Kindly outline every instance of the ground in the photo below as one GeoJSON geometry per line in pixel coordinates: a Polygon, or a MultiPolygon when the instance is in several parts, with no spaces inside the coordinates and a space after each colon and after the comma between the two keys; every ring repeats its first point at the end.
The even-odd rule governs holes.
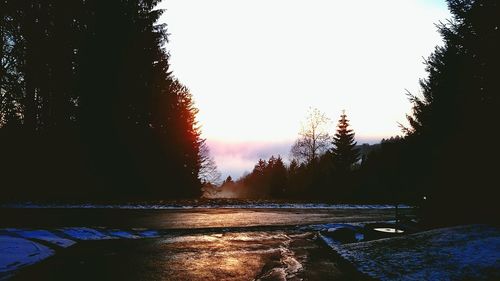
{"type": "Polygon", "coordinates": [[[101,256],[110,258],[109,267],[115,275],[127,269],[131,270],[127,276],[136,276],[132,272],[144,272],[139,265],[152,261],[164,260],[157,270],[149,270],[147,274],[173,276],[177,279],[187,278],[192,273],[198,276],[214,274],[216,279],[234,279],[236,274],[244,279],[250,276],[264,280],[279,280],[284,276],[291,280],[300,275],[309,280],[317,280],[327,276],[338,279],[343,276],[333,260],[325,257],[325,252],[332,253],[316,238],[318,230],[330,228],[332,222],[358,222],[393,219],[394,211],[384,206],[380,208],[361,206],[357,209],[350,206],[318,206],[313,209],[311,204],[306,208],[274,208],[266,205],[258,208],[201,208],[153,209],[137,208],[0,208],[0,236],[25,240],[33,244],[49,248],[56,255],[33,267],[25,267],[35,262],[27,256],[28,262],[24,262],[23,257],[4,256],[4,269],[0,273],[0,278],[15,273],[26,274],[34,268],[41,268],[39,274],[48,273],[56,261],[60,261],[55,272],[63,274],[68,267],[68,273],[78,269],[79,258],[84,258],[90,267],[82,269],[82,276],[96,272],[97,267],[92,267],[92,259],[101,256]],[[173,259],[168,262],[160,257],[167,255],[173,259]],[[124,264],[112,263],[116,258],[124,264]],[[199,263],[198,259],[204,260],[207,264],[199,263]],[[147,237],[157,237],[153,239],[138,239],[147,237]]]}
{"type": "Polygon", "coordinates": [[[13,280],[173,280],[309,280],[350,280],[337,266],[329,249],[317,240],[314,233],[287,234],[279,232],[224,233],[206,235],[190,235],[162,238],[131,240],[84,241],[39,264],[29,267],[17,274],[13,280]]]}
{"type": "MultiPolygon", "coordinates": [[[[352,233],[357,241],[364,240],[365,228],[375,222],[394,220],[394,211],[387,208],[268,208],[212,208],[147,209],[141,208],[41,208],[0,208],[0,279],[29,280],[283,280],[357,280],[368,279],[393,280],[500,280],[500,231],[498,227],[478,225],[433,230],[394,238],[344,244],[332,239],[333,233],[342,229],[352,233]]],[[[402,210],[407,215],[411,215],[412,210],[402,210]]]]}
{"type": "Polygon", "coordinates": [[[322,237],[337,253],[356,267],[358,271],[378,280],[399,280],[403,281],[420,280],[500,280],[500,228],[486,225],[467,225],[431,230],[405,236],[341,245],[323,236],[322,237]]]}

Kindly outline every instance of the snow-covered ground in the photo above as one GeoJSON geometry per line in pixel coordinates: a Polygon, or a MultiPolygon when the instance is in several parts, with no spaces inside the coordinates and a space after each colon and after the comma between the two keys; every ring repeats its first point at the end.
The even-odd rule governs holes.
{"type": "MultiPolygon", "coordinates": [[[[394,205],[375,204],[371,205],[347,204],[334,204],[312,203],[271,203],[267,202],[263,203],[257,202],[254,203],[250,202],[248,203],[210,203],[188,204],[125,204],[115,205],[93,204],[39,204],[29,203],[7,204],[1,205],[2,208],[64,208],[87,209],[132,209],[171,210],[194,209],[210,209],[214,208],[231,209],[393,209],[394,205]]],[[[399,208],[411,208],[411,206],[403,205],[398,205],[399,208]]]]}
{"type": "Polygon", "coordinates": [[[106,234],[95,229],[84,227],[76,228],[78,227],[74,227],[70,228],[66,228],[60,229],[64,234],[69,236],[75,239],[82,240],[97,240],[116,239],[116,237],[113,237],[106,234]]]}
{"type": "Polygon", "coordinates": [[[124,238],[129,239],[147,238],[160,237],[159,231],[144,229],[121,230],[117,229],[108,230],[104,229],[97,229],[82,227],[72,227],[70,228],[63,228],[56,230],[28,229],[16,229],[12,228],[0,229],[0,280],[8,279],[16,270],[41,261],[48,257],[52,256],[56,251],[57,247],[53,249],[49,246],[42,245],[39,241],[47,242],[47,245],[52,245],[65,248],[74,245],[77,241],[90,240],[99,240],[124,238]]]}
{"type": "Polygon", "coordinates": [[[401,280],[405,281],[416,280],[500,280],[500,228],[482,225],[468,225],[449,228],[437,229],[405,236],[343,245],[335,242],[331,238],[321,235],[321,238],[343,257],[351,263],[362,273],[379,280],[401,280]]]}
{"type": "Polygon", "coordinates": [[[48,242],[64,248],[68,247],[76,243],[75,241],[59,236],[47,230],[33,230],[13,229],[4,229],[7,231],[18,235],[24,238],[31,239],[36,239],[48,242]]]}
{"type": "Polygon", "coordinates": [[[8,278],[10,272],[14,271],[20,268],[40,261],[54,254],[54,250],[35,242],[26,239],[6,236],[0,236],[0,279],[8,278]]]}

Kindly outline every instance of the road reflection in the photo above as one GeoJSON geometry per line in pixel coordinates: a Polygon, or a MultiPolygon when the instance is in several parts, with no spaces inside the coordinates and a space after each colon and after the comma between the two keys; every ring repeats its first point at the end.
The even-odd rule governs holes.
{"type": "MultiPolygon", "coordinates": [[[[302,280],[305,276],[305,269],[311,262],[314,254],[318,255],[319,246],[316,241],[316,235],[311,233],[258,232],[244,232],[240,233],[232,233],[201,235],[191,235],[172,237],[158,240],[157,246],[161,248],[164,254],[163,259],[164,280],[302,280]]],[[[330,264],[330,275],[335,273],[334,264],[330,264]]],[[[326,276],[322,273],[322,278],[334,276],[326,276]]],[[[313,277],[314,272],[307,273],[313,277]]]]}

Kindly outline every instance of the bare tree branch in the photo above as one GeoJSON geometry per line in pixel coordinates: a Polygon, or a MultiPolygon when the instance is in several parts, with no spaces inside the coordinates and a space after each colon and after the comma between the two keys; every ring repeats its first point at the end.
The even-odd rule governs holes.
{"type": "Polygon", "coordinates": [[[292,147],[291,152],[293,158],[302,163],[309,163],[315,160],[330,148],[331,138],[327,130],[327,127],[331,120],[324,114],[315,108],[310,110],[309,114],[299,133],[299,137],[292,147]]]}

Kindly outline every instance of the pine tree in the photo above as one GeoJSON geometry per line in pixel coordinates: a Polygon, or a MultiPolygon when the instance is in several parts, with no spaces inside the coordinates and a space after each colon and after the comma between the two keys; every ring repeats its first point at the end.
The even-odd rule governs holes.
{"type": "Polygon", "coordinates": [[[420,198],[427,197],[426,204],[429,208],[426,218],[438,224],[472,222],[487,219],[496,220],[494,208],[498,190],[493,182],[497,182],[498,151],[485,144],[488,139],[481,135],[497,127],[500,84],[498,78],[500,67],[500,22],[499,18],[500,8],[498,1],[478,0],[447,0],[453,18],[446,23],[438,26],[445,45],[436,47],[435,51],[426,61],[427,78],[421,80],[422,96],[409,95],[413,105],[412,113],[408,118],[410,126],[404,130],[410,153],[406,158],[404,165],[411,180],[420,194],[420,198]]]}
{"type": "MultiPolygon", "coordinates": [[[[19,197],[41,200],[41,196],[52,199],[139,199],[163,199],[177,197],[197,197],[200,193],[200,170],[204,164],[203,160],[201,132],[196,120],[197,110],[189,90],[172,76],[169,66],[169,55],[165,47],[168,35],[166,25],[157,23],[163,11],[155,7],[161,0],[69,0],[65,1],[47,0],[0,0],[0,147],[2,179],[4,184],[26,187],[19,197]],[[33,192],[37,186],[43,186],[38,195],[33,192]]],[[[18,191],[6,191],[7,196],[0,189],[0,201],[18,191]]]]}
{"type": "Polygon", "coordinates": [[[272,198],[284,198],[286,188],[288,183],[287,180],[287,170],[280,155],[276,159],[273,155],[269,160],[268,168],[270,171],[268,182],[269,180],[269,196],[272,198]]]}
{"type": "Polygon", "coordinates": [[[346,171],[350,170],[353,164],[357,162],[359,156],[359,152],[357,148],[355,148],[356,144],[353,130],[349,128],[349,121],[346,115],[344,110],[343,112],[337,126],[337,131],[333,139],[333,143],[332,154],[333,160],[335,167],[338,171],[346,171]]]}

